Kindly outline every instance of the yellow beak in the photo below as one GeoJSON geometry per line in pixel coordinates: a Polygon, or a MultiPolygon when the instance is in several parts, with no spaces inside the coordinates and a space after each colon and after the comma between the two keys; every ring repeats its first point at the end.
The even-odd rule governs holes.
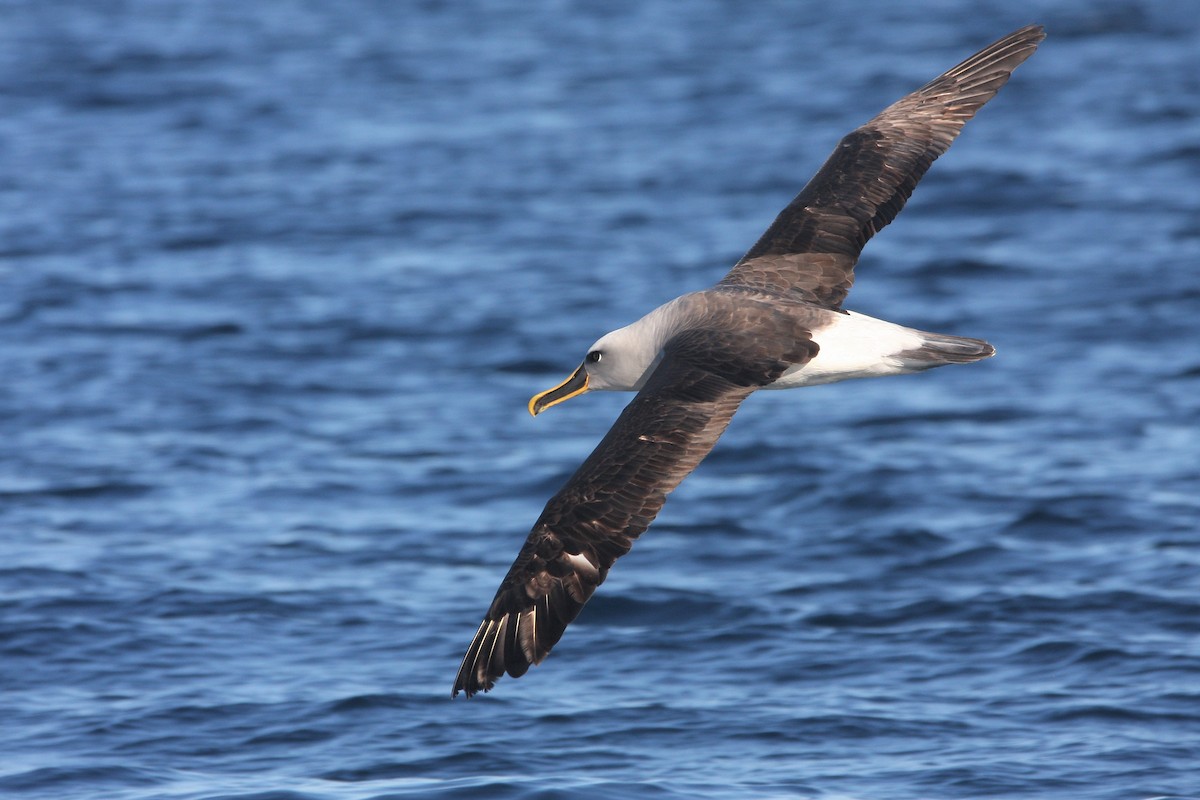
{"type": "Polygon", "coordinates": [[[582,363],[569,378],[558,385],[531,398],[528,405],[528,409],[531,415],[535,416],[550,407],[588,391],[588,373],[582,363]]]}

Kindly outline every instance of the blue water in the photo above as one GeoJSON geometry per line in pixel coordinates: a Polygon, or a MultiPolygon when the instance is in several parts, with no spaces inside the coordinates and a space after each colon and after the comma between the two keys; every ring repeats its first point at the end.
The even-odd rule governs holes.
{"type": "Polygon", "coordinates": [[[343,800],[347,798],[1103,798],[1200,797],[1200,21],[1191,2],[583,3],[46,2],[5,0],[0,18],[0,798],[343,800]],[[714,283],[817,168],[840,135],[984,44],[1033,20],[1046,23],[1050,38],[930,173],[899,220],[868,247],[848,306],[909,325],[992,340],[998,358],[920,375],[756,395],[541,667],[470,701],[448,699],[454,671],[492,594],[545,501],[601,436],[628,397],[591,394],[531,420],[525,400],[564,377],[594,339],[679,293],[714,283]]]}

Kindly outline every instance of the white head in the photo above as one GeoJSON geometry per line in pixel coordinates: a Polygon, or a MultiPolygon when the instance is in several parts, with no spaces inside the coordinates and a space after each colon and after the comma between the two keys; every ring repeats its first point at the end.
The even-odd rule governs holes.
{"type": "Polygon", "coordinates": [[[553,388],[536,395],[529,401],[529,412],[535,416],[545,409],[590,390],[632,391],[640,389],[659,359],[660,344],[655,337],[644,335],[648,332],[641,329],[640,322],[611,332],[597,340],[588,350],[582,363],[569,378],[553,388]]]}

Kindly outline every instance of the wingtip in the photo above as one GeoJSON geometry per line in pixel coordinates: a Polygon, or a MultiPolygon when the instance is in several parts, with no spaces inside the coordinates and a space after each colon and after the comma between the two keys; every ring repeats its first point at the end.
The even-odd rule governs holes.
{"type": "Polygon", "coordinates": [[[987,48],[982,52],[993,51],[998,51],[1008,47],[1016,47],[1018,52],[1022,52],[1026,54],[1019,60],[1023,61],[1032,54],[1046,37],[1046,32],[1043,25],[1035,23],[1024,26],[1014,31],[987,48]]]}
{"type": "Polygon", "coordinates": [[[481,683],[470,679],[470,676],[464,676],[460,674],[456,680],[451,693],[451,700],[456,699],[461,692],[464,695],[465,699],[469,699],[480,693],[487,693],[494,685],[494,681],[490,681],[481,683]]]}
{"type": "Polygon", "coordinates": [[[1031,23],[1013,31],[1000,39],[995,43],[1012,42],[1020,41],[1035,45],[1046,38],[1046,33],[1044,25],[1037,23],[1031,23]]]}
{"type": "Polygon", "coordinates": [[[461,673],[457,676],[451,692],[451,700],[456,699],[460,693],[464,694],[465,698],[470,699],[479,690],[468,682],[461,673]]]}

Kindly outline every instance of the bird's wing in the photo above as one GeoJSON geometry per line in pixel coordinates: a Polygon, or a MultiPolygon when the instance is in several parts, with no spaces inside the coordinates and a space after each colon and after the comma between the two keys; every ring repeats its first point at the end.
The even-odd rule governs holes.
{"type": "Polygon", "coordinates": [[[867,241],[895,218],[932,162],[947,150],[964,125],[1006,83],[1012,71],[1032,54],[1045,35],[1041,26],[1032,25],[1013,32],[892,105],[864,125],[844,137],[824,165],[724,279],[722,283],[788,293],[831,309],[839,309],[853,282],[853,267],[867,241]]]}
{"type": "Polygon", "coordinates": [[[545,657],[605,577],[609,568],[651,524],[670,492],[702,461],[725,429],[740,403],[754,390],[775,380],[788,366],[806,362],[816,351],[816,345],[792,323],[781,326],[777,334],[710,328],[685,331],[666,344],[662,362],[589,457],[546,506],[499,589],[460,666],[452,693],[487,691],[504,672],[516,678],[545,657]]]}

